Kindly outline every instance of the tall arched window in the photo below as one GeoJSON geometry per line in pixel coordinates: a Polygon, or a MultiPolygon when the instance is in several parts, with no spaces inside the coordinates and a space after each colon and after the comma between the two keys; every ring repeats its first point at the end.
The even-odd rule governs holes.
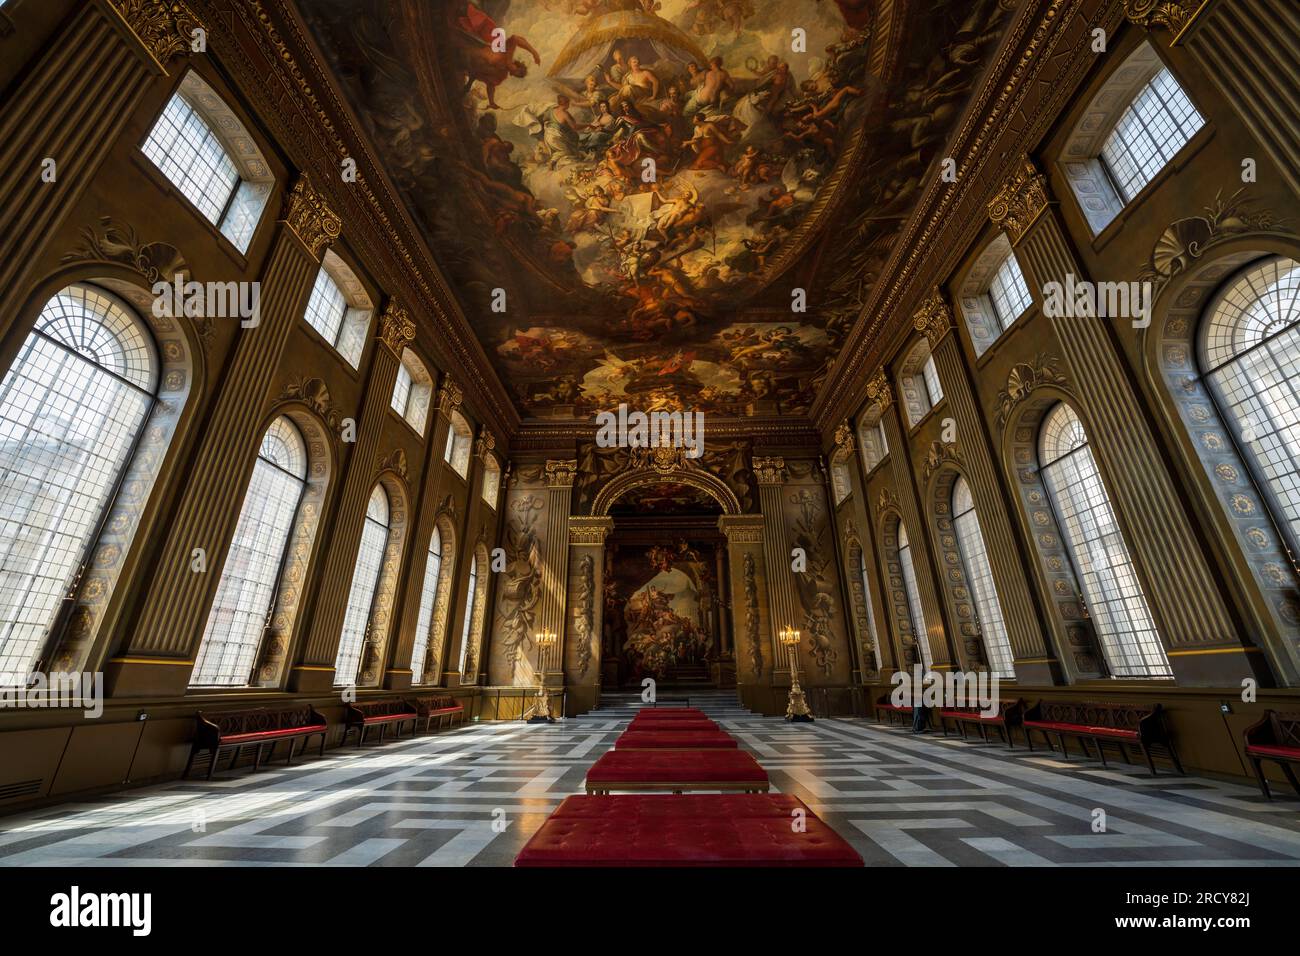
{"type": "Polygon", "coordinates": [[[496,509],[499,497],[501,477],[501,468],[495,456],[489,453],[484,459],[484,471],[482,483],[482,498],[491,508],[496,509]]]}
{"type": "Polygon", "coordinates": [[[915,428],[944,398],[938,373],[927,340],[922,338],[908,353],[899,370],[900,398],[906,410],[908,425],[915,428]]]}
{"type": "Polygon", "coordinates": [[[1172,677],[1172,673],[1115,514],[1089,445],[1084,426],[1071,407],[1061,402],[1045,417],[1040,436],[1040,459],[1043,476],[1084,591],[1084,598],[1113,677],[1172,677]]]}
{"type": "Polygon", "coordinates": [[[371,618],[371,612],[388,542],[390,513],[388,497],[382,485],[376,484],[369,498],[358,555],[348,597],[347,606],[335,664],[334,686],[348,686],[355,682],[371,618]]]}
{"type": "MultiPolygon", "coordinates": [[[[358,368],[364,350],[367,332],[372,314],[372,303],[363,286],[340,256],[331,249],[326,251],[312,288],[304,315],[305,321],[341,356],[354,368],[358,368]]],[[[400,413],[405,414],[405,401],[400,413]]]]}
{"type": "Polygon", "coordinates": [[[88,555],[156,398],[158,361],[154,344],[143,324],[120,299],[95,286],[76,284],[64,288],[46,303],[0,385],[0,685],[24,684],[45,649],[63,602],[88,555]]]}
{"type": "Polygon", "coordinates": [[[211,610],[190,682],[191,686],[248,686],[269,617],[272,612],[286,552],[307,480],[307,449],[300,432],[287,417],[276,418],[264,435],[211,610]]]}
{"type": "Polygon", "coordinates": [[[426,657],[432,641],[432,630],[434,623],[434,612],[438,600],[443,559],[441,533],[435,524],[430,542],[423,581],[415,640],[411,661],[412,683],[422,683],[424,678],[426,657]]]}
{"type": "Polygon", "coordinates": [[[1246,457],[1293,554],[1300,554],[1300,263],[1287,258],[1272,258],[1249,267],[1226,287],[1209,310],[1201,332],[1201,364],[1225,420],[1234,425],[1246,457]]]}
{"type": "Polygon", "coordinates": [[[952,512],[958,540],[959,550],[973,597],[990,667],[993,673],[1000,678],[1011,679],[1015,678],[1013,657],[986,549],[969,485],[964,477],[959,476],[955,481],[952,496],[952,512]]]}
{"type": "Polygon", "coordinates": [[[905,528],[900,521],[898,533],[898,549],[910,621],[922,663],[927,670],[931,667],[932,657],[928,639],[928,629],[920,597],[909,540],[905,528]]]}
{"type": "Polygon", "coordinates": [[[420,435],[424,434],[432,392],[432,379],[423,363],[412,349],[403,349],[397,372],[390,406],[420,435]]]}
{"type": "Polygon", "coordinates": [[[477,553],[470,566],[464,617],[459,671],[464,675],[469,657],[470,644],[476,608],[477,591],[480,571],[477,553]]]}
{"type": "Polygon", "coordinates": [[[858,566],[857,570],[863,590],[864,609],[866,617],[867,634],[873,645],[874,661],[875,670],[879,671],[881,667],[881,655],[880,644],[877,633],[871,589],[870,575],[867,563],[868,559],[866,551],[859,546],[857,550],[858,566]]]}

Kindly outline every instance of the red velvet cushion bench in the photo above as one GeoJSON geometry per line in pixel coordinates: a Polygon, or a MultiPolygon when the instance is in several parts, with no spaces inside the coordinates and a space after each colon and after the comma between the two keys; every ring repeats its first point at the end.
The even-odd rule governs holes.
{"type": "Polygon", "coordinates": [[[648,751],[631,750],[616,750],[605,753],[588,771],[585,785],[588,793],[609,793],[613,791],[664,791],[681,792],[687,790],[766,792],[769,786],[768,775],[749,753],[737,750],[648,751]]]}
{"type": "Polygon", "coordinates": [[[738,745],[736,739],[722,731],[663,732],[656,730],[645,731],[637,727],[633,727],[621,735],[615,742],[615,750],[681,750],[704,749],[736,749],[738,745]]]}
{"type": "Polygon", "coordinates": [[[643,732],[720,732],[721,728],[715,723],[709,720],[669,720],[665,721],[635,720],[630,724],[628,729],[643,732]]]}
{"type": "MultiPolygon", "coordinates": [[[[769,815],[770,806],[757,807],[757,813],[737,812],[733,803],[727,815],[712,812],[702,815],[685,815],[674,805],[683,800],[739,800],[766,795],[744,797],[645,797],[665,805],[665,813],[628,813],[622,808],[610,807],[605,816],[557,812],[542,825],[517,856],[514,865],[524,867],[632,866],[755,867],[774,866],[863,867],[861,856],[831,828],[808,810],[799,828],[793,826],[789,808],[769,815]]],[[[605,803],[618,797],[593,797],[587,799],[605,803]]]]}
{"type": "Polygon", "coordinates": [[[1252,763],[1258,783],[1265,797],[1271,800],[1272,796],[1263,769],[1263,761],[1268,760],[1278,764],[1296,793],[1300,796],[1300,781],[1292,765],[1300,766],[1300,712],[1282,712],[1266,710],[1262,719],[1245,731],[1246,752],[1252,763]]]}

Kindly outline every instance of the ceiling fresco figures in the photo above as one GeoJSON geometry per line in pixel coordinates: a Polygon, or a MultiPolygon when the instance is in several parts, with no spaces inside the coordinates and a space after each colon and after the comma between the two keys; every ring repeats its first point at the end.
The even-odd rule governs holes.
{"type": "Polygon", "coordinates": [[[582,419],[624,403],[647,411],[685,409],[726,416],[805,414],[999,33],[1010,0],[481,0],[311,0],[303,14],[379,149],[382,160],[524,417],[582,419]]]}

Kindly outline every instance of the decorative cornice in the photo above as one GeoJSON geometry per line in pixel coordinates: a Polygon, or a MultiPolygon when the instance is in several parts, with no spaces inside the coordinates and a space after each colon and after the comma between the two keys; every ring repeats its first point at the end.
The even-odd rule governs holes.
{"type": "Polygon", "coordinates": [[[391,300],[380,318],[378,336],[380,340],[391,352],[400,357],[405,348],[415,339],[416,329],[407,311],[395,302],[391,300]]]}
{"type": "Polygon", "coordinates": [[[301,173],[287,196],[283,220],[318,261],[327,247],[341,235],[342,219],[330,207],[315,189],[307,173],[301,173]]]}
{"type": "Polygon", "coordinates": [[[868,397],[871,403],[879,405],[882,411],[887,409],[893,404],[893,391],[888,377],[884,369],[881,369],[869,380],[866,387],[868,397]]]}
{"type": "Polygon", "coordinates": [[[568,460],[547,460],[545,467],[545,480],[548,488],[572,488],[577,473],[577,462],[575,458],[568,460]]]}
{"type": "Polygon", "coordinates": [[[195,29],[207,31],[204,25],[187,4],[178,0],[110,0],[110,5],[119,15],[149,54],[163,69],[173,58],[191,52],[195,29]]]}
{"type": "Polygon", "coordinates": [[[753,457],[752,462],[752,469],[759,485],[779,485],[784,483],[786,476],[784,457],[753,457]]]}
{"type": "Polygon", "coordinates": [[[763,541],[764,515],[724,515],[718,519],[718,529],[724,534],[731,545],[748,544],[761,544],[763,541]]]}
{"type": "Polygon", "coordinates": [[[1031,226],[1048,206],[1050,199],[1046,176],[1039,173],[1032,161],[1025,155],[1016,173],[1002,186],[998,194],[988,205],[989,218],[1007,232],[1012,243],[1017,244],[1031,226]]]}
{"type": "Polygon", "coordinates": [[[1208,0],[1125,0],[1124,12],[1127,19],[1148,31],[1163,27],[1173,34],[1171,45],[1178,42],[1181,35],[1208,5],[1208,0]]]}
{"type": "Polygon", "coordinates": [[[569,517],[569,543],[573,546],[599,546],[603,544],[606,537],[614,527],[614,519],[609,517],[575,517],[569,517]]]}
{"type": "Polygon", "coordinates": [[[913,327],[925,335],[932,348],[938,344],[953,326],[953,313],[941,291],[936,287],[923,302],[914,316],[913,327]]]}

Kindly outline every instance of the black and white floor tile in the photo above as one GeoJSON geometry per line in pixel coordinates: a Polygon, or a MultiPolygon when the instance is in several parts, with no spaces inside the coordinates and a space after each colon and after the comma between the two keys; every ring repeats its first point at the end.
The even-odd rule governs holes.
{"type": "MultiPolygon", "coordinates": [[[[361,750],[346,748],[291,766],[222,774],[212,781],[190,780],[0,818],[0,865],[200,866],[505,866],[565,796],[582,792],[586,769],[613,743],[633,711],[624,705],[549,725],[485,723],[361,750]]],[[[1037,865],[1042,866],[1207,865],[1300,866],[1300,801],[1283,792],[1270,804],[1251,786],[1164,772],[1153,779],[1144,768],[1094,762],[931,735],[918,736],[862,720],[826,719],[802,726],[752,715],[718,697],[703,706],[768,769],[774,790],[798,795],[875,866],[1037,865]]]]}

